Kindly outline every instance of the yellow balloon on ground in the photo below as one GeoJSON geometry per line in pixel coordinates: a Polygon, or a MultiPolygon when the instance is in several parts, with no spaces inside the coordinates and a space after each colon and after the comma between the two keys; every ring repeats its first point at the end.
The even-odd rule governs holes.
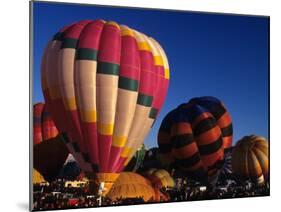
{"type": "Polygon", "coordinates": [[[145,175],[151,182],[154,187],[159,188],[173,188],[175,185],[175,183],[173,179],[170,174],[166,170],[162,169],[156,170],[158,169],[149,169],[145,174],[145,175]]]}
{"type": "Polygon", "coordinates": [[[268,176],[269,169],[268,158],[268,143],[266,139],[260,136],[250,135],[251,136],[246,136],[239,140],[235,146],[232,155],[232,168],[234,174],[242,179],[250,179],[259,184],[263,184],[267,180],[268,176]]]}
{"type": "Polygon", "coordinates": [[[42,175],[35,169],[33,169],[32,176],[32,183],[35,184],[45,183],[46,181],[42,175]]]}
{"type": "Polygon", "coordinates": [[[113,185],[110,191],[106,196],[112,200],[116,200],[120,198],[139,198],[139,197],[143,198],[145,202],[147,202],[151,200],[153,201],[155,197],[155,193],[154,189],[149,181],[145,178],[138,174],[131,172],[122,172],[119,176],[115,183],[113,185]]]}

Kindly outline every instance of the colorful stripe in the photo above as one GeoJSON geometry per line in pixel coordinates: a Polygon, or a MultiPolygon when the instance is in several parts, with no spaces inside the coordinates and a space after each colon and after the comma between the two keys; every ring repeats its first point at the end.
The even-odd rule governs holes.
{"type": "Polygon", "coordinates": [[[137,80],[133,80],[125,77],[121,77],[120,75],[118,83],[118,87],[122,89],[134,91],[138,91],[138,82],[137,80]]]}
{"type": "Polygon", "coordinates": [[[91,60],[96,61],[97,59],[98,51],[94,49],[84,48],[79,48],[78,50],[77,48],[76,59],[77,60],[91,60]]]}
{"type": "Polygon", "coordinates": [[[98,62],[98,64],[97,73],[104,74],[113,75],[117,75],[118,77],[119,73],[119,66],[120,65],[111,63],[103,62],[98,62]]]}
{"type": "Polygon", "coordinates": [[[138,97],[137,104],[149,107],[150,106],[152,105],[153,100],[153,96],[149,96],[141,93],[139,93],[138,97]]]}

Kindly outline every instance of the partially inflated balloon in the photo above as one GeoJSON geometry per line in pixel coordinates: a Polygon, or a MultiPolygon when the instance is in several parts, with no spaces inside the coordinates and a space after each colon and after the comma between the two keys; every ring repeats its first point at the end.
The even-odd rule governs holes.
{"type": "Polygon", "coordinates": [[[169,173],[166,170],[162,169],[150,169],[144,173],[144,176],[148,178],[151,182],[153,186],[159,189],[162,188],[173,188],[175,185],[175,183],[173,179],[169,173]]]}
{"type": "Polygon", "coordinates": [[[135,30],[111,21],[107,22],[100,20],[84,20],[62,28],[47,45],[42,61],[42,86],[45,100],[48,104],[51,113],[60,132],[64,132],[69,139],[67,144],[70,150],[84,171],[90,173],[103,173],[97,177],[102,179],[108,173],[106,179],[111,178],[113,182],[118,175],[112,173],[120,172],[128,163],[133,155],[143,142],[162,106],[167,92],[169,79],[169,67],[165,53],[157,41],[135,30]]]}
{"type": "Polygon", "coordinates": [[[158,143],[161,154],[178,168],[189,176],[200,180],[201,181],[208,182],[217,175],[218,171],[222,166],[224,157],[224,149],[230,147],[232,142],[232,125],[231,118],[224,105],[216,97],[201,97],[199,98],[195,98],[186,103],[179,106],[167,114],[160,127],[158,135],[158,143]]]}
{"type": "Polygon", "coordinates": [[[154,189],[149,181],[145,178],[138,174],[131,172],[122,172],[112,187],[111,191],[106,196],[112,200],[117,200],[121,198],[138,198],[142,197],[144,200],[146,202],[150,200],[154,200],[155,197],[155,193],[154,189]]]}
{"type": "Polygon", "coordinates": [[[65,145],[62,137],[58,133],[58,131],[51,117],[45,104],[43,103],[36,103],[33,108],[33,115],[34,119],[33,126],[33,136],[34,142],[33,140],[34,145],[33,150],[33,164],[34,168],[42,174],[46,180],[50,181],[54,179],[58,176],[59,172],[63,165],[69,153],[65,145]]]}
{"type": "Polygon", "coordinates": [[[46,182],[43,176],[35,169],[33,169],[32,174],[32,183],[35,184],[45,183],[46,182]]]}
{"type": "Polygon", "coordinates": [[[251,136],[246,136],[239,140],[235,146],[232,155],[232,165],[233,173],[239,177],[243,179],[250,179],[259,184],[263,184],[268,177],[268,171],[269,166],[268,161],[268,143],[266,139],[260,136],[250,135],[251,136]]]}
{"type": "Polygon", "coordinates": [[[51,138],[53,138],[57,136],[58,135],[58,131],[49,113],[45,104],[43,103],[38,103],[33,106],[33,141],[34,145],[38,144],[51,138]]]}
{"type": "Polygon", "coordinates": [[[33,164],[34,168],[42,174],[47,181],[51,181],[53,180],[58,176],[61,169],[69,153],[60,135],[59,135],[54,138],[52,138],[47,141],[41,143],[34,146],[33,151],[33,164]]]}

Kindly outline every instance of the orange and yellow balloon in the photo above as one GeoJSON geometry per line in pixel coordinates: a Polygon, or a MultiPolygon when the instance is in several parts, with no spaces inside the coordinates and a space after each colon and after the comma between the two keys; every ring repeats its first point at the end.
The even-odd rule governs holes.
{"type": "Polygon", "coordinates": [[[264,137],[253,135],[249,135],[251,136],[246,136],[239,140],[235,146],[232,153],[232,170],[235,175],[243,179],[250,179],[254,182],[260,185],[264,184],[264,183],[268,178],[269,169],[268,154],[268,141],[264,137]]]}
{"type": "Polygon", "coordinates": [[[149,180],[140,175],[136,173],[130,172],[122,172],[117,179],[111,189],[107,195],[107,197],[111,199],[112,200],[117,200],[121,198],[143,198],[145,202],[152,201],[155,199],[155,190],[151,184],[149,180]]]}

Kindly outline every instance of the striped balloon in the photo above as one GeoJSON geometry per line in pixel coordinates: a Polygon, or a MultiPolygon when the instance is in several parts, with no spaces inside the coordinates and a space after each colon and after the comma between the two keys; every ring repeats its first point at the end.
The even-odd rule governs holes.
{"type": "Polygon", "coordinates": [[[268,143],[266,139],[260,136],[250,135],[251,136],[246,136],[239,140],[235,146],[233,150],[232,157],[232,169],[234,174],[239,177],[243,179],[250,179],[254,182],[258,184],[263,184],[268,178],[269,167],[268,156],[268,143]]]}
{"type": "Polygon", "coordinates": [[[126,26],[120,25],[112,21],[94,20],[84,20],[65,27],[58,32],[46,47],[42,62],[42,86],[45,100],[50,106],[51,113],[59,130],[66,135],[67,146],[85,172],[94,173],[119,173],[128,163],[136,151],[142,144],[162,106],[167,92],[169,80],[169,68],[167,59],[164,51],[157,41],[137,31],[126,26]]]}
{"type": "Polygon", "coordinates": [[[58,131],[49,113],[45,104],[43,103],[38,103],[33,106],[33,139],[34,145],[41,143],[43,141],[45,141],[55,137],[58,135],[58,131]]]}
{"type": "Polygon", "coordinates": [[[188,176],[204,182],[210,181],[215,178],[223,164],[224,156],[224,150],[232,145],[232,125],[231,118],[225,107],[221,101],[214,97],[201,97],[192,99],[187,103],[182,104],[167,114],[160,127],[158,135],[158,143],[161,154],[169,161],[182,171],[188,176]]]}

